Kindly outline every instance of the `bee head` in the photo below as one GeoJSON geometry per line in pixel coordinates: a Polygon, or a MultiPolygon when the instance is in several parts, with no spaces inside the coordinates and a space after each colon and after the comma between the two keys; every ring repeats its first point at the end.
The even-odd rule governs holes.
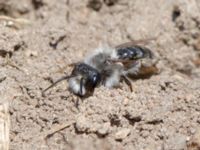
{"type": "Polygon", "coordinates": [[[76,89],[75,90],[74,86],[69,86],[72,87],[72,91],[78,95],[82,97],[84,97],[90,95],[94,92],[94,90],[98,85],[101,81],[101,76],[98,70],[91,66],[87,64],[83,63],[80,63],[75,66],[73,72],[72,70],[72,75],[74,75],[76,79],[78,79],[76,83],[79,86],[75,86],[78,88],[76,89]]]}

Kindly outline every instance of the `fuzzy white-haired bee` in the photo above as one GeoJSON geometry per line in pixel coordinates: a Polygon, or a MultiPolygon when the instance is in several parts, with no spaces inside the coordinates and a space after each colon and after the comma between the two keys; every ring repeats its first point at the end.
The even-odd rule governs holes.
{"type": "Polygon", "coordinates": [[[107,46],[103,47],[99,47],[95,52],[84,60],[85,63],[90,65],[95,68],[101,73],[103,86],[104,85],[110,88],[118,86],[121,80],[124,80],[125,82],[129,87],[132,92],[132,87],[131,82],[129,79],[128,75],[137,75],[140,71],[141,68],[145,65],[149,65],[147,60],[149,60],[153,58],[153,54],[151,50],[143,46],[136,45],[135,43],[131,42],[114,47],[111,47],[107,46]]]}
{"type": "Polygon", "coordinates": [[[85,96],[90,95],[94,92],[95,87],[98,86],[101,80],[101,75],[98,70],[97,70],[91,66],[84,63],[78,63],[74,64],[74,67],[72,71],[71,75],[67,76],[65,76],[59,79],[47,88],[42,92],[43,94],[49,89],[56,85],[58,83],[64,80],[68,80],[68,84],[69,90],[73,92],[75,94],[81,97],[85,96]]]}
{"type": "Polygon", "coordinates": [[[85,58],[83,62],[73,64],[74,68],[69,76],[65,76],[59,79],[43,91],[43,94],[49,89],[56,85],[58,83],[63,80],[68,80],[68,86],[71,91],[78,96],[83,97],[91,95],[94,91],[97,86],[101,84],[109,88],[118,87],[121,80],[123,80],[129,87],[132,92],[132,86],[130,81],[128,75],[138,74],[143,65],[147,65],[144,62],[149,59],[153,59],[153,54],[151,50],[143,46],[136,45],[134,41],[129,43],[126,43],[115,47],[111,47],[107,46],[97,48],[95,52],[85,58]]]}

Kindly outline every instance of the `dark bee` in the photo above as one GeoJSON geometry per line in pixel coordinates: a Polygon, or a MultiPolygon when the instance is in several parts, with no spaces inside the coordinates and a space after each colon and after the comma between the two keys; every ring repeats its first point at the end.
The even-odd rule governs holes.
{"type": "Polygon", "coordinates": [[[101,75],[98,70],[84,63],[78,63],[76,64],[75,64],[73,69],[71,75],[63,77],[59,79],[58,80],[43,91],[43,94],[49,89],[51,88],[61,81],[66,80],[68,80],[68,86],[70,91],[71,91],[75,94],[81,97],[85,96],[90,95],[94,92],[95,86],[96,88],[99,84],[101,80],[101,75]]]}
{"type": "Polygon", "coordinates": [[[71,75],[63,77],[51,85],[42,92],[44,93],[58,83],[63,80],[68,80],[68,86],[70,91],[79,96],[82,97],[91,95],[99,84],[103,84],[105,86],[109,88],[117,87],[123,79],[128,86],[132,92],[132,87],[131,82],[128,75],[137,75],[142,69],[146,64],[150,65],[152,64],[148,62],[146,63],[147,60],[152,60],[153,54],[151,50],[143,46],[139,46],[134,42],[130,42],[115,47],[111,47],[107,46],[103,47],[99,47],[92,55],[87,56],[83,62],[74,64],[74,67],[71,73],[71,75]]]}

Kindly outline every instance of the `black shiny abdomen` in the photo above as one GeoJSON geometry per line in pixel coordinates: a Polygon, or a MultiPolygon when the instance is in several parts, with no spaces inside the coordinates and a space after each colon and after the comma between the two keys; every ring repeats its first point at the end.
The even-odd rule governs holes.
{"type": "Polygon", "coordinates": [[[139,46],[135,46],[133,47],[129,47],[121,48],[117,50],[117,54],[119,59],[135,60],[145,58],[147,57],[152,58],[152,53],[149,49],[139,46]]]}

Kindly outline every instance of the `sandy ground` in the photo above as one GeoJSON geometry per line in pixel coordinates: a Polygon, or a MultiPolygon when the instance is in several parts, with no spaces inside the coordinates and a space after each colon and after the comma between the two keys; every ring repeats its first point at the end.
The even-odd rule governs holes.
{"type": "Polygon", "coordinates": [[[10,150],[61,149],[89,150],[96,149],[124,149],[147,150],[165,150],[200,149],[200,41],[200,1],[195,0],[124,0],[21,0],[0,0],[0,95],[1,101],[9,101],[11,119],[10,150]],[[87,98],[82,101],[68,91],[66,81],[47,92],[46,98],[41,96],[41,91],[65,73],[70,73],[71,68],[66,65],[83,59],[87,54],[102,43],[108,43],[114,45],[133,40],[150,38],[157,37],[157,39],[145,45],[155,53],[160,73],[144,79],[136,79],[132,81],[134,92],[130,92],[126,84],[122,83],[119,89],[108,89],[102,86],[96,89],[93,96],[87,98]],[[16,18],[14,20],[2,16],[16,18]],[[75,106],[79,100],[79,107],[75,106]]]}

